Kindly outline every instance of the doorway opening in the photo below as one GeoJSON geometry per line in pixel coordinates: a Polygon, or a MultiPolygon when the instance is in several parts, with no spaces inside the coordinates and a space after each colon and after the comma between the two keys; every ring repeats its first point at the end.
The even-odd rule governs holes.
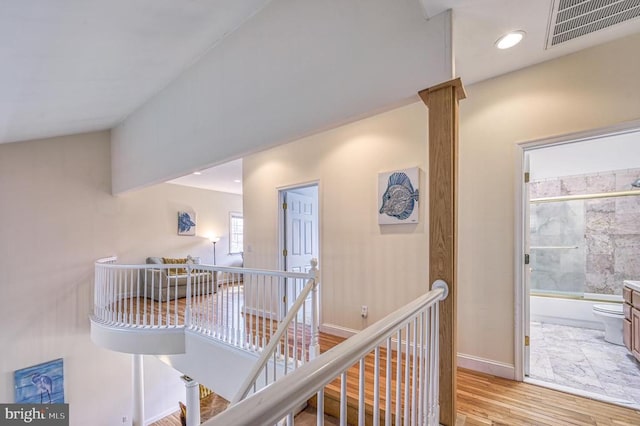
{"type": "Polygon", "coordinates": [[[281,269],[292,272],[308,272],[311,267],[311,259],[317,258],[319,249],[318,240],[318,223],[319,219],[318,210],[318,184],[314,183],[280,190],[280,230],[281,252],[280,263],[281,269]]]}
{"type": "MultiPolygon", "coordinates": [[[[319,214],[318,183],[311,183],[298,186],[284,188],[279,191],[279,204],[280,208],[279,221],[279,238],[280,242],[279,261],[280,269],[291,272],[308,272],[311,268],[311,260],[319,258],[319,214]]],[[[284,283],[284,301],[295,301],[294,286],[284,283]]],[[[322,300],[320,287],[318,293],[318,301],[322,300]]],[[[312,300],[308,299],[305,304],[310,304],[312,300]]],[[[321,316],[322,311],[319,304],[318,308],[321,316]]],[[[307,309],[306,313],[311,314],[311,309],[307,309]]]]}
{"type": "Polygon", "coordinates": [[[523,177],[519,197],[519,258],[516,312],[520,312],[516,333],[516,355],[521,357],[519,379],[588,397],[640,409],[640,364],[625,346],[623,340],[623,289],[625,281],[640,280],[640,189],[634,184],[640,176],[640,130],[635,122],[635,128],[603,131],[581,136],[573,135],[562,140],[540,141],[521,144],[523,177]],[[601,310],[621,313],[606,317],[607,321],[615,317],[614,328],[597,313],[601,310]]]}

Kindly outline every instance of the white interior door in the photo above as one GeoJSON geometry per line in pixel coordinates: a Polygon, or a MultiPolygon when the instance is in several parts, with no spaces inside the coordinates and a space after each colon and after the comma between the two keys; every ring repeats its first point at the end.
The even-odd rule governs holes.
{"type": "Polygon", "coordinates": [[[530,347],[531,343],[530,334],[530,296],[531,276],[530,253],[530,190],[529,186],[530,166],[529,154],[525,152],[524,167],[524,189],[523,187],[524,203],[523,209],[524,215],[524,239],[523,237],[525,258],[523,267],[524,291],[524,304],[523,308],[524,314],[524,375],[529,377],[530,371],[530,347]]]}
{"type": "Polygon", "coordinates": [[[312,193],[309,195],[303,195],[297,192],[287,191],[285,194],[285,201],[286,205],[285,214],[285,266],[287,271],[296,272],[306,272],[310,270],[311,266],[311,259],[317,257],[318,247],[318,230],[317,191],[315,198],[312,193]]]}
{"type": "MultiPolygon", "coordinates": [[[[318,189],[317,185],[289,190],[282,192],[283,208],[283,231],[282,240],[283,244],[282,259],[283,269],[292,272],[308,272],[311,268],[311,259],[318,257],[318,225],[319,218],[318,211],[318,189]]],[[[290,281],[284,279],[281,297],[283,304],[282,315],[286,315],[288,308],[295,300],[296,290],[290,281]]]]}

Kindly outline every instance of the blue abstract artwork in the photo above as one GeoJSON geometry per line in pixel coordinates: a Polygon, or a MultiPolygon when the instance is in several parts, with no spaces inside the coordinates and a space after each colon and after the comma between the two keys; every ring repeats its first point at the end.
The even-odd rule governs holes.
{"type": "Polygon", "coordinates": [[[64,388],[63,359],[62,358],[14,371],[15,402],[24,404],[33,403],[51,404],[64,403],[64,388]]]}
{"type": "Polygon", "coordinates": [[[388,224],[417,223],[419,218],[418,210],[419,194],[418,184],[419,180],[419,172],[418,168],[409,169],[379,174],[378,190],[380,203],[378,221],[379,224],[388,224]]]}
{"type": "Polygon", "coordinates": [[[191,236],[195,235],[196,225],[195,212],[191,211],[179,211],[178,214],[178,235],[184,235],[191,236]]]}

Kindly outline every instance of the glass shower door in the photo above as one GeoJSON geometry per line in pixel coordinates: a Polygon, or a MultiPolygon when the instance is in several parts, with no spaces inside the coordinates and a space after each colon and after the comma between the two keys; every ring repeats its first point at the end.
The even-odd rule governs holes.
{"type": "Polygon", "coordinates": [[[565,200],[540,203],[531,203],[530,208],[530,234],[531,294],[578,298],[583,298],[585,291],[585,213],[583,200],[565,200]]]}

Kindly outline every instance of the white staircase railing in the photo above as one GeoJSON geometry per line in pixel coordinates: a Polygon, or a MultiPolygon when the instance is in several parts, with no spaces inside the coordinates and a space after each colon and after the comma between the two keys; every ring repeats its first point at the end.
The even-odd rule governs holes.
{"type": "Polygon", "coordinates": [[[448,294],[447,284],[438,280],[431,291],[393,313],[282,378],[229,408],[204,424],[205,426],[248,425],[273,425],[285,419],[288,426],[295,423],[294,412],[314,395],[317,395],[317,425],[324,425],[324,395],[330,391],[328,385],[339,386],[339,425],[347,425],[347,399],[357,399],[357,424],[390,425],[437,425],[439,420],[438,383],[439,370],[438,325],[438,302],[445,299],[448,294]],[[368,365],[373,357],[373,383],[365,383],[365,359],[368,365]],[[372,413],[370,418],[366,417],[365,390],[371,403],[372,413]],[[357,396],[348,395],[347,388],[357,389],[357,396]],[[351,370],[354,363],[358,365],[355,379],[351,370]]]}
{"type": "MultiPolygon", "coordinates": [[[[310,342],[308,356],[305,356],[303,348],[308,347],[305,343],[305,333],[301,332],[301,340],[295,337],[298,333],[298,318],[303,309],[303,305],[309,294],[313,295],[312,300],[316,299],[316,284],[314,280],[309,280],[284,320],[280,324],[261,354],[259,359],[230,403],[234,404],[245,398],[251,391],[255,392],[260,388],[260,384],[274,383],[278,378],[278,365],[282,363],[281,376],[288,374],[289,370],[294,370],[306,362],[316,357],[319,351],[319,345],[317,333],[312,337],[315,341],[310,342]],[[289,341],[289,334],[291,327],[294,341],[290,352],[290,346],[281,344],[289,341]],[[260,374],[264,374],[263,380],[257,381],[260,374]],[[298,341],[302,344],[299,348],[298,341]]],[[[315,260],[311,262],[314,270],[316,266],[315,260]]]]}
{"type": "Polygon", "coordinates": [[[286,356],[288,361],[297,365],[310,359],[318,350],[317,261],[313,260],[311,270],[307,273],[301,273],[195,264],[190,261],[185,264],[160,264],[126,265],[116,263],[117,259],[113,257],[98,260],[95,264],[94,308],[91,320],[108,327],[132,330],[139,329],[149,332],[183,328],[249,351],[261,352],[286,317],[292,321],[283,329],[273,352],[282,360],[286,356]],[[312,291],[306,290],[310,282],[312,291]],[[290,311],[295,306],[295,312],[290,311]]]}

